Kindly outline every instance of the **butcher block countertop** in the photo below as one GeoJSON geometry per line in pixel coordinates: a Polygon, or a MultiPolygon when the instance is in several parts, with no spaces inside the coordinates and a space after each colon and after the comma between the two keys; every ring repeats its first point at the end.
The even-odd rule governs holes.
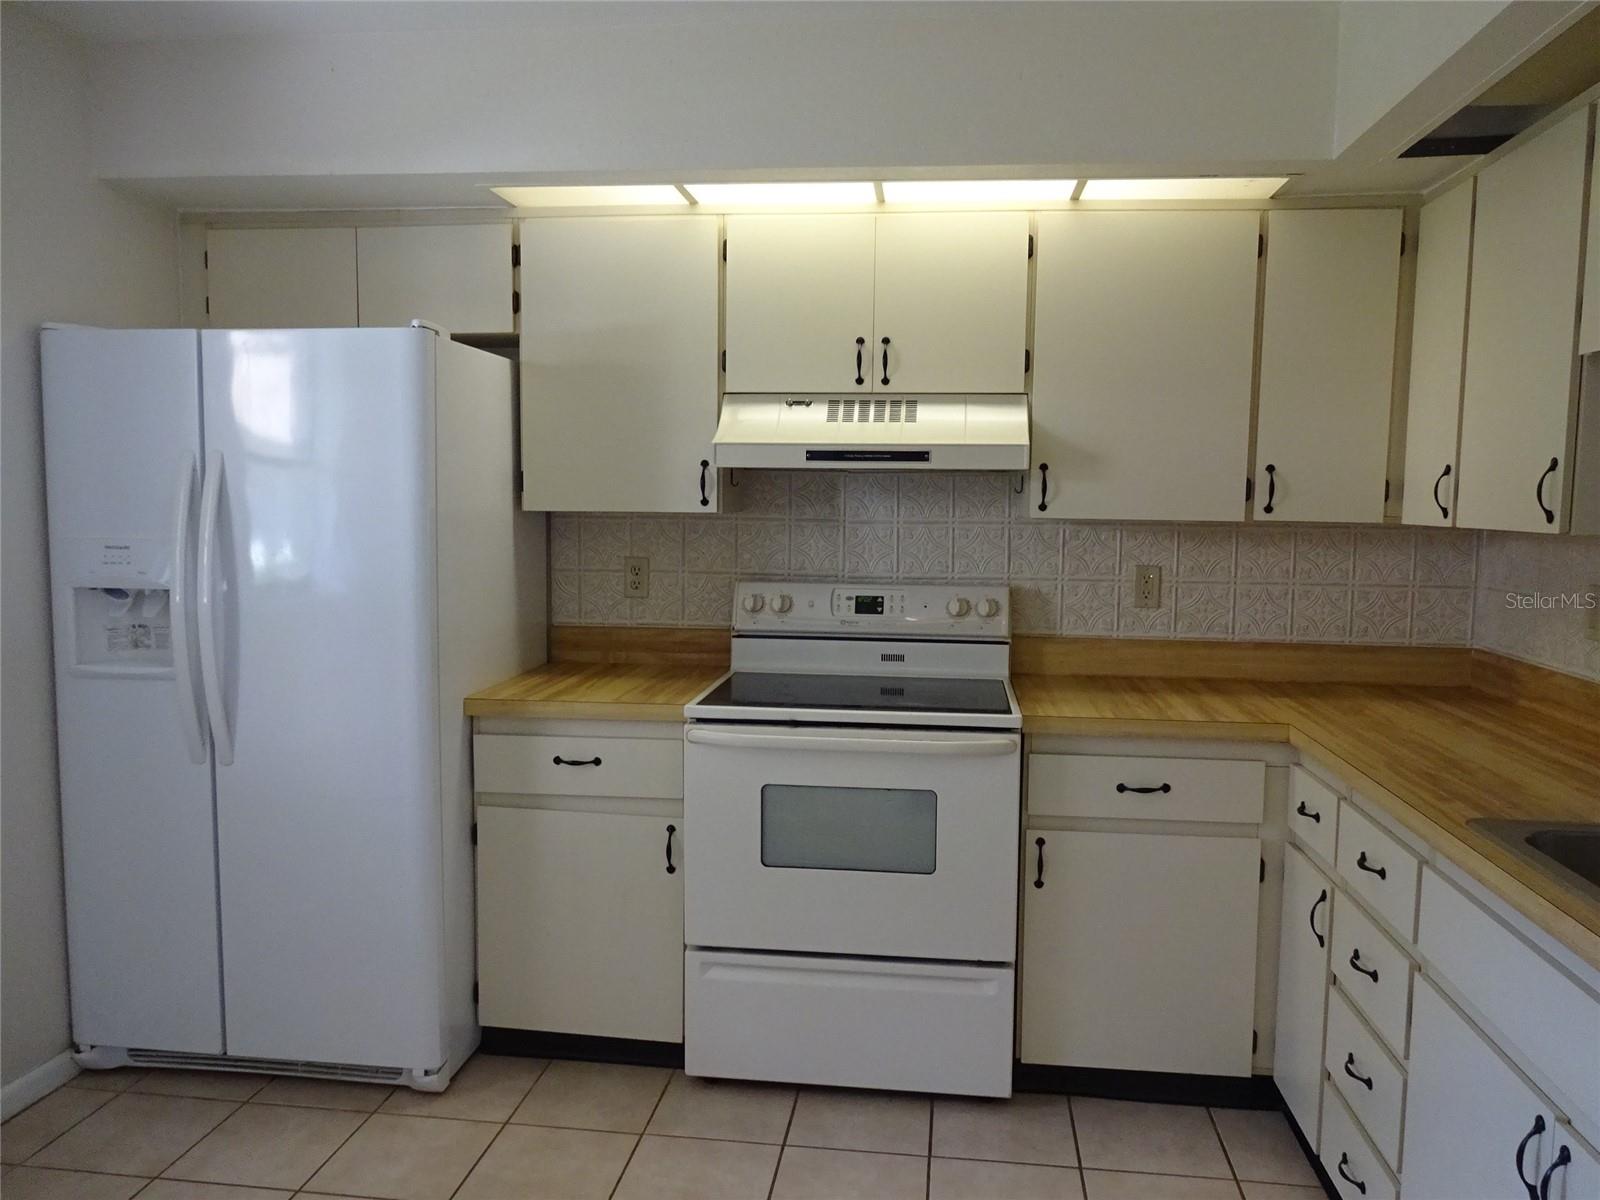
{"type": "MultiPolygon", "coordinates": [[[[1186,667],[1168,642],[1150,668],[1117,660],[1109,673],[1042,673],[1027,668],[1046,664],[1036,656],[1014,664],[1012,680],[1029,734],[1286,742],[1323,766],[1595,967],[1600,969],[1600,901],[1529,864],[1467,824],[1478,816],[1558,822],[1600,821],[1600,686],[1477,652],[1459,651],[1455,665],[1429,664],[1425,684],[1180,677],[1186,667]],[[1178,664],[1173,677],[1150,673],[1162,662],[1178,664]]],[[[714,645],[680,640],[664,644],[668,662],[555,661],[467,698],[468,716],[512,718],[583,718],[682,721],[684,706],[727,670],[714,645]]],[[[569,633],[551,649],[592,659],[638,657],[638,649],[597,649],[569,633]]],[[[1264,658],[1264,675],[1304,673],[1264,658]]],[[[1421,660],[1396,660],[1401,677],[1421,660]]]]}

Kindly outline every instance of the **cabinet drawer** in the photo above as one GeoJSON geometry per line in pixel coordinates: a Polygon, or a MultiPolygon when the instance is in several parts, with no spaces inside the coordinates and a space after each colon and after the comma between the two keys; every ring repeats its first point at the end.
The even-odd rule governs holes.
{"type": "Polygon", "coordinates": [[[1390,1167],[1398,1168],[1405,1081],[1405,1073],[1362,1021],[1349,1001],[1337,987],[1329,990],[1327,1035],[1324,1063],[1333,1082],[1390,1167]]]}
{"type": "Polygon", "coordinates": [[[1340,1200],[1394,1200],[1398,1193],[1398,1184],[1360,1130],[1358,1123],[1336,1089],[1329,1083],[1324,1086],[1323,1119],[1320,1156],[1324,1169],[1333,1181],[1340,1200]]]}
{"type": "Polygon", "coordinates": [[[1119,818],[1173,821],[1211,821],[1259,824],[1263,815],[1265,764],[1248,761],[1085,755],[1034,754],[1029,759],[1029,813],[1036,816],[1119,818]]]}
{"type": "Polygon", "coordinates": [[[1350,888],[1365,900],[1374,911],[1409,943],[1415,936],[1415,918],[1420,860],[1347,800],[1339,803],[1336,864],[1338,871],[1350,888]]]}
{"type": "Polygon", "coordinates": [[[474,737],[474,789],[480,793],[659,798],[681,798],[683,794],[683,753],[681,740],[502,734],[479,734],[474,737]]]}
{"type": "Polygon", "coordinates": [[[1405,1055],[1412,963],[1399,946],[1347,897],[1341,894],[1333,912],[1331,969],[1347,997],[1356,1005],[1402,1061],[1405,1055]]]}
{"type": "Polygon", "coordinates": [[[1335,857],[1336,833],[1339,798],[1335,791],[1302,767],[1296,766],[1290,769],[1288,829],[1299,842],[1325,863],[1332,864],[1335,857]]]}
{"type": "Polygon", "coordinates": [[[1497,921],[1470,898],[1430,868],[1423,871],[1419,926],[1419,952],[1433,970],[1446,981],[1506,1039],[1502,1048],[1513,1058],[1522,1058],[1563,1094],[1558,1099],[1578,1110],[1592,1128],[1600,1128],[1600,1001],[1497,921]]]}

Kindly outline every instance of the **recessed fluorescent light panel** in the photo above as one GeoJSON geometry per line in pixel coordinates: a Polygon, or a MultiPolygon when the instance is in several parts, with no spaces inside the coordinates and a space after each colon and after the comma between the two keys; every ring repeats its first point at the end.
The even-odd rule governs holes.
{"type": "Polygon", "coordinates": [[[1027,203],[1070,200],[1076,180],[974,180],[928,181],[919,180],[887,181],[882,184],[885,203],[967,203],[990,204],[1027,203]]]}
{"type": "Polygon", "coordinates": [[[774,206],[859,205],[876,203],[877,198],[873,183],[868,181],[839,182],[729,183],[684,185],[698,204],[711,207],[732,207],[749,205],[774,206]]]}
{"type": "Polygon", "coordinates": [[[1080,196],[1084,200],[1153,200],[1262,199],[1269,198],[1287,181],[1287,177],[1197,177],[1193,178],[1132,179],[1100,179],[1087,181],[1080,196]]]}
{"type": "Polygon", "coordinates": [[[492,191],[511,205],[529,208],[658,205],[687,205],[687,200],[674,184],[650,184],[644,185],[570,186],[496,187],[492,191]]]}

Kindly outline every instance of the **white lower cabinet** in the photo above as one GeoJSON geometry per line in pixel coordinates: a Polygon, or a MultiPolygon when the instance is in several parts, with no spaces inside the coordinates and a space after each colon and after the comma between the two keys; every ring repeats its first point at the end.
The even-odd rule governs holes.
{"type": "Polygon", "coordinates": [[[479,1020],[488,1026],[669,1042],[683,1040],[683,822],[682,817],[479,805],[478,816],[479,1020]]]}
{"type": "Polygon", "coordinates": [[[1543,1099],[1508,1061],[1452,1006],[1431,982],[1419,979],[1413,1016],[1410,1079],[1403,1153],[1404,1184],[1407,1200],[1501,1200],[1528,1195],[1530,1183],[1535,1187],[1554,1156],[1555,1117],[1543,1099]]]}
{"type": "Polygon", "coordinates": [[[1020,1058],[1028,1063],[1186,1073],[1246,1076],[1251,1073],[1260,842],[1254,837],[1066,831],[1030,827],[1026,834],[1020,1058]]]}
{"type": "MultiPolygon", "coordinates": [[[[1400,1190],[1400,1184],[1389,1171],[1348,1106],[1331,1082],[1324,1083],[1323,1119],[1318,1157],[1342,1200],[1395,1200],[1400,1190]]],[[[1408,1189],[1407,1200],[1412,1194],[1408,1189]]]]}
{"type": "Polygon", "coordinates": [[[1285,848],[1284,880],[1280,932],[1273,1074],[1287,1106],[1314,1150],[1318,1144],[1323,1068],[1324,1025],[1328,992],[1329,936],[1333,889],[1329,880],[1294,845],[1285,848]]]}

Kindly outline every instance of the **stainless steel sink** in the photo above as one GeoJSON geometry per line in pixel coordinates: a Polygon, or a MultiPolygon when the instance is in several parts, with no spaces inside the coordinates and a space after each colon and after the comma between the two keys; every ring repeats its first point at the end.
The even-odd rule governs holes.
{"type": "Polygon", "coordinates": [[[1469,826],[1480,830],[1529,862],[1600,899],[1600,823],[1551,823],[1480,818],[1468,822],[1469,826]]]}

